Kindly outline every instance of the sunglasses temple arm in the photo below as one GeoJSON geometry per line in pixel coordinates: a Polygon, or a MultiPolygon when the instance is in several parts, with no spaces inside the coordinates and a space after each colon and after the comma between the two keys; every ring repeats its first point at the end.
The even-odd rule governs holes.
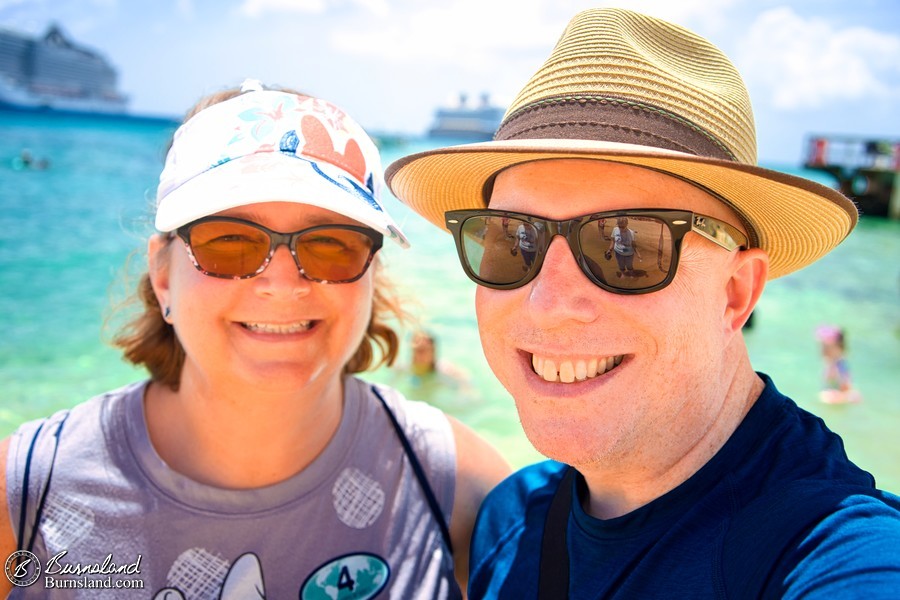
{"type": "Polygon", "coordinates": [[[729,251],[742,247],[747,247],[748,242],[745,235],[734,227],[724,222],[712,218],[699,215],[694,215],[692,226],[693,231],[723,248],[729,251]]]}

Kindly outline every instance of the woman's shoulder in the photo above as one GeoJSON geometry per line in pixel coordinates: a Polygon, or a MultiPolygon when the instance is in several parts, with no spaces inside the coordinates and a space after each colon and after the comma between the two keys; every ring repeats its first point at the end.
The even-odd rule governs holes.
{"type": "Polygon", "coordinates": [[[48,416],[24,422],[20,424],[10,437],[14,439],[20,437],[28,438],[37,436],[41,438],[55,435],[55,431],[62,425],[69,428],[84,422],[96,424],[101,417],[103,413],[126,402],[128,398],[142,392],[148,382],[142,381],[128,384],[118,388],[96,395],[69,408],[62,408],[48,416]]]}
{"type": "Polygon", "coordinates": [[[346,379],[345,406],[357,412],[346,417],[356,423],[349,428],[356,431],[364,432],[370,446],[378,443],[387,444],[396,439],[402,445],[408,441],[409,447],[422,461],[438,471],[452,471],[452,466],[455,462],[456,448],[453,429],[449,418],[440,410],[424,402],[407,399],[401,392],[387,385],[365,381],[355,376],[346,379]]]}
{"type": "Polygon", "coordinates": [[[147,382],[143,381],[126,385],[95,396],[70,408],[61,409],[46,417],[24,422],[9,436],[9,450],[8,461],[13,462],[13,468],[24,468],[27,462],[35,466],[48,462],[60,447],[64,446],[68,453],[92,452],[94,447],[108,437],[110,431],[120,431],[124,429],[125,410],[129,399],[139,398],[147,382]]]}
{"type": "MultiPolygon", "coordinates": [[[[70,408],[60,410],[47,417],[22,423],[7,440],[6,475],[8,499],[22,498],[26,485],[32,498],[37,498],[42,492],[45,483],[53,472],[54,480],[80,477],[91,466],[97,464],[98,457],[114,455],[115,450],[110,448],[110,439],[114,436],[121,436],[125,428],[125,410],[128,398],[139,399],[146,382],[139,382],[103,393],[70,408]],[[54,470],[62,461],[64,466],[54,470]]],[[[19,515],[19,505],[13,501],[10,507],[15,518],[19,515]]]]}
{"type": "Polygon", "coordinates": [[[348,379],[356,389],[356,393],[360,396],[368,399],[369,410],[375,412],[388,410],[407,433],[415,433],[418,429],[435,430],[447,435],[451,433],[448,417],[443,411],[423,401],[410,399],[397,389],[386,384],[369,382],[354,377],[348,379]]]}

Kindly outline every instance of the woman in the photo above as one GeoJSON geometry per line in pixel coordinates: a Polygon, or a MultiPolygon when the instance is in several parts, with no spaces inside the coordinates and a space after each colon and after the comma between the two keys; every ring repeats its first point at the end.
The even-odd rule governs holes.
{"type": "Polygon", "coordinates": [[[509,470],[501,457],[472,431],[427,405],[409,402],[389,388],[372,386],[350,375],[395,358],[398,338],[385,321],[400,310],[379,274],[377,253],[385,236],[405,246],[407,241],[379,203],[380,163],[374,143],[346,113],[325,101],[248,82],[242,87],[201,100],[174,136],[157,194],[156,233],[148,242],[148,271],[138,287],[144,310],[116,339],[128,360],[149,369],[150,379],[115,390],[45,420],[24,425],[3,444],[9,510],[0,510],[0,521],[13,516],[2,541],[3,558],[21,550],[6,567],[17,597],[73,596],[82,597],[120,597],[122,587],[142,587],[144,597],[168,598],[460,597],[453,573],[464,583],[471,526],[483,496],[509,470]]]}
{"type": "Polygon", "coordinates": [[[608,260],[611,254],[614,250],[618,266],[617,277],[621,278],[623,274],[627,277],[636,275],[633,266],[635,253],[640,261],[642,258],[635,242],[635,231],[628,228],[628,219],[625,217],[618,217],[616,221],[617,225],[613,229],[609,247],[606,253],[608,260]]]}

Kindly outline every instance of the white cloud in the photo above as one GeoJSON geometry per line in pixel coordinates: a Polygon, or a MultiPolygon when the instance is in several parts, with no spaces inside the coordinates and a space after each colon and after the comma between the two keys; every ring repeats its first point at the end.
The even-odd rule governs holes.
{"type": "Polygon", "coordinates": [[[120,12],[119,0],[73,0],[69,2],[62,2],[50,0],[27,0],[21,3],[14,1],[0,7],[0,22],[13,29],[39,36],[43,35],[51,23],[61,27],[63,32],[75,42],[95,46],[99,40],[93,40],[106,25],[117,18],[120,12]]]}
{"type": "Polygon", "coordinates": [[[821,19],[803,19],[786,6],[762,13],[751,26],[740,46],[739,59],[748,85],[765,93],[776,108],[792,110],[821,107],[839,102],[900,96],[900,86],[897,82],[900,75],[900,36],[885,34],[865,27],[851,27],[840,29],[821,19]]]}
{"type": "Polygon", "coordinates": [[[390,0],[390,18],[359,17],[338,22],[328,29],[328,39],[333,61],[338,56],[350,57],[386,68],[391,85],[416,86],[416,95],[427,102],[454,103],[458,92],[466,91],[473,100],[486,91],[490,92],[493,102],[502,106],[512,100],[523,83],[548,56],[570,19],[580,11],[601,6],[619,6],[658,16],[696,30],[701,25],[717,27],[737,0],[720,0],[711,6],[708,0],[571,0],[450,0],[432,3],[414,0],[390,0]]]}
{"type": "Polygon", "coordinates": [[[348,26],[336,31],[332,38],[338,50],[350,54],[370,56],[374,55],[393,62],[406,63],[438,63],[459,65],[475,69],[495,68],[497,63],[491,60],[500,51],[550,46],[561,33],[562,23],[547,20],[546,2],[539,0],[519,0],[513,11],[508,4],[481,0],[451,0],[429,5],[422,3],[408,6],[402,11],[397,11],[399,18],[372,26],[348,26]]]}
{"type": "MultiPolygon", "coordinates": [[[[391,19],[374,23],[368,20],[362,25],[355,21],[337,27],[331,36],[335,49],[348,54],[379,57],[388,61],[408,64],[432,62],[455,65],[478,71],[496,69],[501,55],[508,61],[511,54],[525,50],[548,52],[559,37],[568,21],[579,11],[600,6],[619,6],[657,16],[693,28],[721,28],[727,11],[740,0],[721,0],[710,7],[710,0],[622,0],[607,2],[592,0],[518,0],[514,5],[507,0],[445,0],[439,3],[425,3],[414,0],[391,0],[391,19]]],[[[360,4],[382,6],[385,12],[371,11],[379,16],[387,13],[387,0],[355,0],[360,4]]]]}
{"type": "Polygon", "coordinates": [[[252,17],[258,17],[264,14],[275,13],[323,13],[326,9],[325,0],[244,0],[243,4],[239,7],[238,11],[242,14],[252,17]]]}
{"type": "Polygon", "coordinates": [[[374,15],[381,17],[385,17],[389,15],[391,11],[387,0],[353,0],[353,4],[364,9],[374,15]]]}
{"type": "Polygon", "coordinates": [[[306,13],[319,14],[340,9],[349,4],[355,7],[364,9],[365,12],[381,17],[387,16],[390,12],[388,0],[244,0],[237,11],[241,14],[253,17],[257,17],[267,14],[289,14],[306,13]]]}

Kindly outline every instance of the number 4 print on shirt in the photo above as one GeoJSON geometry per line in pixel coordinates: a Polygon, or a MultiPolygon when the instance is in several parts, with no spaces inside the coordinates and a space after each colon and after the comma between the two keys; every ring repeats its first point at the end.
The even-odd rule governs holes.
{"type": "Polygon", "coordinates": [[[324,564],[309,576],[301,587],[300,600],[340,600],[352,598],[356,600],[367,600],[376,596],[386,585],[390,576],[390,570],[386,562],[376,555],[365,553],[357,553],[336,558],[324,564]]]}

